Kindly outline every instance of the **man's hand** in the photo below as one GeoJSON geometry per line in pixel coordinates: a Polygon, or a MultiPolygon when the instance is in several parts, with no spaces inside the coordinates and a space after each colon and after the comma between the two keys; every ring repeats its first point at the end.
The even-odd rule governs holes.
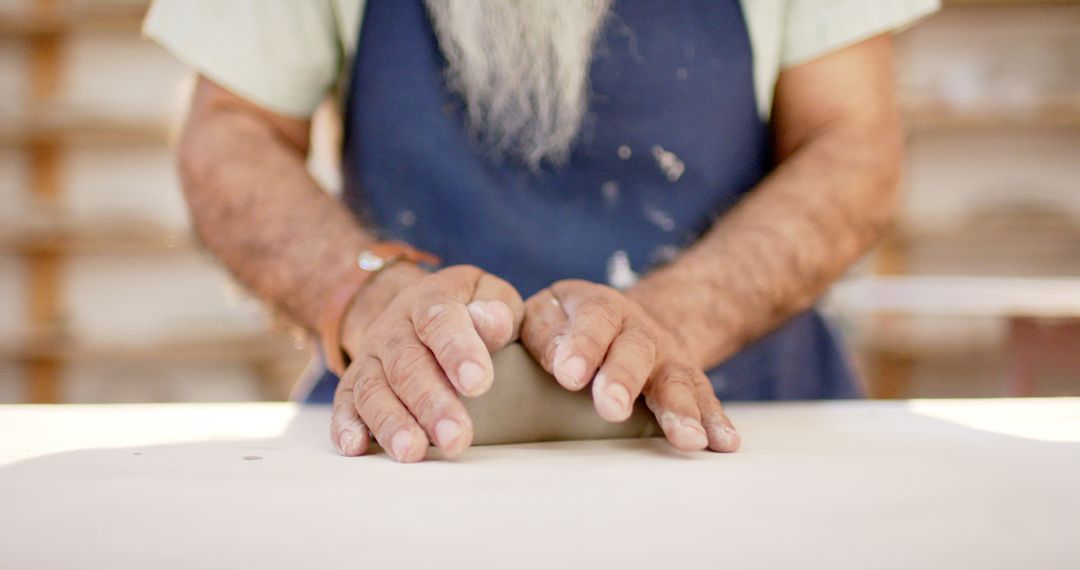
{"type": "Polygon", "coordinates": [[[525,302],[525,317],[521,333],[523,343],[537,361],[566,389],[581,390],[591,381],[594,404],[601,417],[612,422],[624,421],[630,416],[634,402],[640,394],[657,418],[668,440],[679,449],[687,451],[706,449],[727,452],[736,450],[740,444],[740,437],[723,411],[706,376],[680,345],[675,336],[652,319],[642,307],[615,289],[580,280],[558,281],[525,302]]]}
{"type": "Polygon", "coordinates": [[[490,354],[516,338],[523,314],[522,298],[510,284],[473,266],[453,266],[427,275],[413,265],[399,264],[379,275],[362,291],[345,323],[343,343],[352,360],[339,382],[334,401],[330,435],[343,455],[354,456],[366,453],[370,444],[368,427],[382,448],[399,462],[414,462],[423,459],[431,442],[449,456],[458,456],[472,443],[473,425],[458,395],[473,397],[486,393],[493,381],[493,368],[490,354]]]}

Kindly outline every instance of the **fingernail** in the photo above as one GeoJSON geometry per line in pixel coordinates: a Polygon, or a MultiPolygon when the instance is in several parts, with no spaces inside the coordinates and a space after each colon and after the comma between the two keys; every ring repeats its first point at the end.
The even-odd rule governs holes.
{"type": "Polygon", "coordinates": [[[708,431],[711,439],[715,440],[720,447],[727,448],[730,444],[730,439],[729,435],[723,427],[714,427],[709,427],[708,431]]]}
{"type": "Polygon", "coordinates": [[[612,382],[606,385],[603,390],[604,397],[601,400],[601,404],[605,409],[605,417],[612,419],[624,419],[629,414],[630,408],[630,394],[626,387],[620,384],[612,382]]]}
{"type": "Polygon", "coordinates": [[[355,448],[356,435],[353,431],[349,430],[342,433],[339,442],[339,454],[346,456],[350,456],[355,455],[354,447],[355,448]]]}
{"type": "Polygon", "coordinates": [[[723,445],[725,450],[734,451],[738,449],[741,444],[741,436],[733,427],[726,425],[719,430],[723,433],[723,445]]]}
{"type": "Polygon", "coordinates": [[[492,315],[485,302],[479,301],[475,301],[467,304],[467,309],[473,319],[477,321],[486,322],[492,320],[492,315]]]}
{"type": "Polygon", "coordinates": [[[557,376],[560,376],[564,383],[571,387],[582,387],[586,382],[584,377],[586,373],[586,364],[583,358],[579,356],[570,356],[562,360],[556,369],[557,376]]]}
{"type": "Polygon", "coordinates": [[[470,361],[466,361],[459,366],[458,373],[458,383],[463,393],[467,395],[476,395],[483,390],[484,378],[485,374],[483,368],[477,363],[470,361]]]}
{"type": "Polygon", "coordinates": [[[687,442],[693,446],[703,448],[708,445],[708,439],[704,428],[699,421],[687,417],[682,419],[679,423],[679,431],[687,442]]]}
{"type": "Polygon", "coordinates": [[[436,440],[440,448],[445,451],[451,450],[462,432],[461,426],[457,421],[450,419],[443,419],[436,424],[435,431],[436,440]]]}
{"type": "Polygon", "coordinates": [[[407,457],[412,445],[412,435],[409,430],[405,429],[399,431],[392,436],[390,446],[395,458],[400,461],[407,457]]]}

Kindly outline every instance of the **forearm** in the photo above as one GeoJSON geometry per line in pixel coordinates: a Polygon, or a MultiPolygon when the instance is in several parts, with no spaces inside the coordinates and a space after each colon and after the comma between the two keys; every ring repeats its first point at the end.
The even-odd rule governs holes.
{"type": "Polygon", "coordinates": [[[304,166],[304,150],[275,133],[273,127],[242,110],[206,104],[192,112],[204,114],[190,119],[182,141],[179,159],[182,183],[197,235],[239,281],[264,300],[285,311],[300,324],[314,329],[324,300],[349,269],[357,252],[372,240],[340,201],[322,191],[304,166]]]}
{"type": "Polygon", "coordinates": [[[628,292],[656,318],[679,336],[703,368],[712,367],[814,303],[824,290],[873,244],[889,224],[894,213],[899,177],[900,138],[898,125],[889,124],[877,129],[838,129],[822,134],[795,152],[674,262],[653,272],[628,292]]]}

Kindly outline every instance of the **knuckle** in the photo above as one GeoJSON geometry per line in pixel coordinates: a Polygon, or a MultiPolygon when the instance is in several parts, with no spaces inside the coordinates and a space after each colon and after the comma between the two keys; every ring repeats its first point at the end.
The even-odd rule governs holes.
{"type": "Polygon", "coordinates": [[[364,387],[374,383],[377,384],[382,377],[381,368],[376,360],[371,360],[355,364],[350,369],[352,373],[346,375],[350,380],[354,391],[358,391],[364,387]]]}
{"type": "Polygon", "coordinates": [[[455,283],[469,283],[470,285],[476,282],[485,271],[476,266],[467,264],[459,264],[444,268],[437,273],[444,283],[452,282],[455,283]]]}
{"type": "Polygon", "coordinates": [[[426,387],[418,390],[408,403],[408,407],[413,410],[417,418],[423,421],[430,421],[434,419],[443,406],[445,398],[441,391],[433,387],[426,387]]]}
{"type": "Polygon", "coordinates": [[[640,363],[650,368],[655,358],[655,343],[646,335],[639,331],[628,331],[623,334],[621,352],[624,352],[628,358],[640,363]]]}
{"type": "Polygon", "coordinates": [[[453,362],[481,349],[475,341],[473,329],[464,329],[453,324],[448,308],[444,305],[431,307],[436,310],[435,314],[431,314],[426,320],[416,323],[418,336],[422,341],[437,357],[440,362],[453,366],[453,362]]]}
{"type": "Polygon", "coordinates": [[[386,360],[386,372],[388,381],[391,385],[404,389],[419,376],[428,363],[428,352],[426,347],[414,343],[410,343],[389,354],[386,360]]]}
{"type": "Polygon", "coordinates": [[[355,401],[357,410],[364,421],[375,430],[379,431],[393,414],[393,410],[386,407],[377,405],[377,403],[394,396],[386,384],[371,384],[355,392],[355,401]]]}
{"type": "Polygon", "coordinates": [[[699,404],[703,412],[712,418],[723,418],[723,408],[721,402],[717,397],[711,385],[706,379],[704,385],[699,384],[697,395],[699,404]]]}
{"type": "Polygon", "coordinates": [[[533,315],[534,313],[541,314],[545,313],[548,306],[552,306],[546,295],[541,292],[530,297],[524,301],[524,308],[527,318],[533,315]]]}
{"type": "Polygon", "coordinates": [[[640,366],[635,366],[621,360],[604,362],[604,373],[611,380],[627,386],[640,384],[637,379],[644,377],[646,371],[642,371],[640,366]]]}
{"type": "Polygon", "coordinates": [[[458,360],[466,358],[476,352],[478,347],[473,343],[469,337],[463,334],[448,335],[431,347],[432,351],[439,356],[439,361],[444,361],[451,367],[458,360]]]}
{"type": "Polygon", "coordinates": [[[517,290],[507,281],[491,273],[482,272],[478,279],[478,288],[482,285],[486,288],[505,295],[510,299],[516,300],[517,302],[521,302],[521,297],[517,290]]]}
{"type": "Polygon", "coordinates": [[[552,284],[551,288],[557,288],[567,292],[578,291],[587,291],[595,288],[599,288],[599,286],[586,280],[576,279],[563,279],[552,284]]]}
{"type": "Polygon", "coordinates": [[[396,327],[379,336],[382,340],[380,350],[382,354],[390,355],[398,353],[410,345],[415,344],[414,336],[413,332],[408,330],[404,327],[396,327]]]}
{"type": "Polygon", "coordinates": [[[573,344],[574,348],[579,350],[588,359],[598,360],[604,356],[609,346],[609,337],[592,328],[579,328],[573,332],[573,344]]]}
{"type": "Polygon", "coordinates": [[[583,316],[602,326],[612,329],[616,329],[621,325],[622,319],[622,313],[615,303],[610,297],[605,295],[592,297],[581,304],[579,310],[583,316]]]}
{"type": "Polygon", "coordinates": [[[631,339],[635,342],[648,346],[650,350],[655,350],[658,340],[657,332],[652,327],[638,320],[634,320],[627,323],[626,330],[631,339]]]}
{"type": "Polygon", "coordinates": [[[715,398],[709,399],[706,398],[701,401],[701,411],[703,420],[707,423],[712,424],[719,424],[723,423],[724,414],[721,407],[715,398]]]}
{"type": "Polygon", "coordinates": [[[544,330],[555,326],[565,318],[561,308],[550,303],[545,300],[531,301],[533,304],[526,307],[523,329],[538,330],[544,330]]]}
{"type": "Polygon", "coordinates": [[[351,383],[347,385],[342,381],[335,392],[333,399],[333,409],[334,413],[342,412],[345,405],[354,401],[354,397],[355,387],[360,383],[351,383]]]}
{"type": "Polygon", "coordinates": [[[448,317],[448,308],[443,299],[432,299],[430,303],[421,303],[418,307],[413,316],[413,323],[417,335],[422,339],[434,337],[447,323],[448,317]]]}
{"type": "Polygon", "coordinates": [[[694,370],[689,366],[682,364],[670,364],[664,367],[661,383],[662,392],[668,395],[673,395],[677,392],[682,391],[694,392],[694,370]]]}

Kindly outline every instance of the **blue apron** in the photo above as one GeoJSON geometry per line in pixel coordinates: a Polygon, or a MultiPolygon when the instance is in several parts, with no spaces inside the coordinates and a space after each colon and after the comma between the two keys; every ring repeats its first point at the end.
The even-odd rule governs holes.
{"type": "MultiPolygon", "coordinates": [[[[377,229],[381,238],[402,240],[440,256],[446,264],[474,264],[511,282],[525,298],[559,279],[579,278],[607,284],[614,273],[641,274],[666,261],[692,242],[766,175],[771,166],[769,131],[757,114],[750,41],[738,0],[625,0],[615,2],[596,45],[590,73],[589,111],[567,165],[532,171],[509,158],[498,162],[486,157],[466,128],[462,100],[445,87],[443,59],[422,0],[368,0],[346,105],[343,163],[346,203],[367,227],[377,229]]],[[[720,398],[727,400],[813,399],[854,397],[859,394],[836,340],[820,316],[812,309],[797,316],[708,373],[720,398]]],[[[308,400],[330,402],[337,379],[329,372],[320,379],[308,400]]]]}

